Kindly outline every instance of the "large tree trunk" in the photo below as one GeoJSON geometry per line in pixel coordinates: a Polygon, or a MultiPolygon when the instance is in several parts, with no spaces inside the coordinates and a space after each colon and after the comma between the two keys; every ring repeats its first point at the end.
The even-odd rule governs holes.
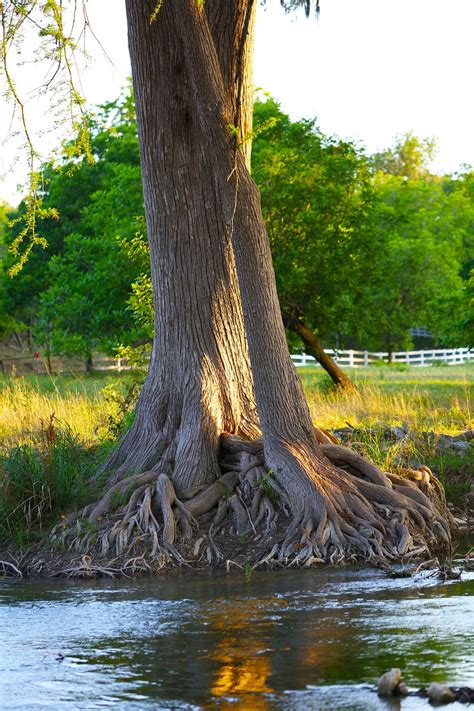
{"type": "MultiPolygon", "coordinates": [[[[431,546],[436,535],[449,544],[449,529],[442,515],[421,491],[385,474],[351,450],[329,443],[324,434],[314,428],[299,378],[289,355],[278,300],[269,244],[262,217],[258,191],[250,176],[248,147],[235,127],[246,133],[248,115],[239,108],[249,91],[249,59],[254,7],[252,0],[228,1],[164,0],[155,22],[149,22],[157,0],[127,0],[129,39],[136,103],[155,306],[155,337],[149,373],[138,403],[135,422],[108,465],[117,469],[116,482],[99,503],[86,511],[90,519],[97,522],[110,508],[116,494],[128,492],[131,485],[140,487],[131,495],[122,524],[116,523],[103,539],[108,546],[113,537],[122,550],[136,524],[141,532],[161,530],[164,542],[174,542],[177,518],[187,536],[193,519],[218,504],[215,521],[231,508],[238,532],[245,531],[249,518],[254,532],[267,511],[267,533],[277,516],[262,487],[262,463],[280,495],[286,525],[273,550],[281,560],[306,561],[343,559],[351,556],[402,555],[413,545],[431,546]],[[218,458],[219,436],[228,432],[250,440],[259,434],[258,421],[263,435],[263,461],[240,461],[240,475],[233,470],[221,476],[218,458]],[[151,501],[162,515],[162,529],[156,528],[151,501]],[[211,484],[204,492],[197,489],[201,484],[211,484]],[[245,492],[252,496],[246,505],[245,492]]],[[[222,438],[224,451],[233,441],[239,451],[261,454],[262,442],[252,445],[229,436],[222,438]]]]}
{"type": "Polygon", "coordinates": [[[256,0],[206,0],[204,6],[218,61],[227,101],[229,102],[229,114],[232,120],[231,125],[236,128],[235,140],[243,155],[247,166],[250,171],[251,141],[254,96],[253,77],[253,56],[256,13],[256,0]]]}
{"type": "MultiPolygon", "coordinates": [[[[218,475],[216,454],[221,431],[252,437],[259,433],[231,239],[231,210],[227,186],[222,190],[222,176],[216,177],[215,166],[222,161],[214,125],[229,138],[223,120],[248,128],[249,114],[236,115],[235,102],[222,84],[219,104],[208,97],[208,75],[222,76],[214,42],[227,49],[230,42],[239,46],[253,19],[245,21],[241,9],[248,4],[241,1],[224,4],[241,18],[231,36],[227,19],[222,27],[216,18],[213,42],[208,34],[206,68],[203,72],[203,57],[198,55],[194,36],[197,25],[207,25],[206,15],[194,3],[165,1],[154,23],[149,22],[156,1],[127,0],[127,14],[139,137],[154,296],[155,336],[148,375],[137,406],[136,421],[107,466],[124,471],[145,469],[160,463],[164,471],[173,471],[173,480],[178,489],[211,481],[218,475]]],[[[237,71],[222,49],[222,64],[229,87],[234,87],[237,71]]],[[[241,51],[242,61],[248,60],[245,72],[238,74],[245,85],[240,91],[248,99],[250,76],[248,52],[241,51]]],[[[209,3],[209,12],[218,4],[209,3]]]]}
{"type": "Polygon", "coordinates": [[[296,313],[282,312],[286,327],[292,331],[300,337],[304,344],[306,353],[313,356],[319,363],[331,378],[335,385],[347,390],[351,389],[355,390],[355,385],[338,364],[325,351],[322,345],[315,335],[313,331],[307,327],[301,315],[296,313]]]}

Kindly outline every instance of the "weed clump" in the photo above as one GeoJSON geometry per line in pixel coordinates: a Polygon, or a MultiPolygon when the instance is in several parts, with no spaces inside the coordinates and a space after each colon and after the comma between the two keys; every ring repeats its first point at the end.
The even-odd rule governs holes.
{"type": "Polygon", "coordinates": [[[31,441],[12,448],[4,449],[0,454],[0,540],[17,545],[21,545],[29,543],[62,512],[66,512],[85,504],[97,491],[99,483],[92,478],[97,465],[97,452],[86,447],[68,426],[57,422],[53,413],[47,421],[43,421],[40,430],[31,441]]]}

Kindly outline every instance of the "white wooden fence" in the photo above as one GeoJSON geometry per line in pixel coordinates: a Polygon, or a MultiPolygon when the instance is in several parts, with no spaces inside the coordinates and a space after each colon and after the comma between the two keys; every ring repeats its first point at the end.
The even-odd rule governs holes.
{"type": "MultiPolygon", "coordinates": [[[[474,350],[467,348],[457,348],[453,349],[441,349],[406,351],[393,352],[392,357],[392,363],[404,363],[416,366],[427,366],[434,362],[442,362],[451,365],[474,361],[474,350]]],[[[366,366],[381,361],[387,361],[388,352],[375,352],[351,350],[341,350],[325,349],[326,353],[333,357],[340,366],[357,367],[366,366]]],[[[291,356],[296,367],[309,366],[319,366],[318,362],[313,357],[306,354],[299,354],[291,356]]]]}
{"type": "MultiPolygon", "coordinates": [[[[427,366],[435,362],[442,362],[451,365],[474,361],[474,351],[467,348],[457,348],[453,349],[439,349],[393,352],[392,357],[394,363],[404,363],[416,366],[427,366]]],[[[388,352],[375,352],[351,350],[341,350],[325,349],[325,352],[332,356],[339,365],[349,367],[363,367],[382,361],[387,361],[388,352]]],[[[131,369],[126,360],[103,357],[96,357],[94,361],[94,370],[104,371],[111,370],[121,371],[131,369]]],[[[318,362],[311,356],[306,354],[296,354],[291,356],[296,367],[309,366],[319,366],[318,362]]]]}

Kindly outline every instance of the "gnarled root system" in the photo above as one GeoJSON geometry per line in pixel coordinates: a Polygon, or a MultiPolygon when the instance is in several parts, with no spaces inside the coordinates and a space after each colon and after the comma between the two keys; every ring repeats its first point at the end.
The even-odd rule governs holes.
{"type": "Polygon", "coordinates": [[[335,443],[333,436],[316,429],[319,450],[316,462],[308,464],[308,459],[284,444],[276,458],[281,465],[271,470],[264,460],[262,440],[247,441],[232,435],[222,434],[219,458],[221,476],[212,483],[176,492],[172,478],[158,469],[135,475],[114,483],[99,501],[62,521],[52,532],[53,541],[64,550],[78,556],[75,564],[62,571],[70,575],[120,569],[124,573],[159,569],[168,565],[250,565],[254,568],[269,566],[303,566],[361,560],[398,562],[441,552],[449,555],[451,547],[451,521],[442,486],[427,468],[386,473],[352,449],[335,443]],[[112,559],[113,568],[102,562],[112,559]]]}

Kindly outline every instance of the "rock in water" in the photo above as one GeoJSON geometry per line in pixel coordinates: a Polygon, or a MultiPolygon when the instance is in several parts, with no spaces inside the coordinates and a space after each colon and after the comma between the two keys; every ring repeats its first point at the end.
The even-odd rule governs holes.
{"type": "Polygon", "coordinates": [[[390,697],[394,695],[399,684],[401,679],[401,673],[400,669],[396,668],[392,668],[391,670],[385,673],[379,678],[378,683],[377,690],[379,695],[385,697],[390,697]]]}
{"type": "Polygon", "coordinates": [[[435,682],[430,684],[427,690],[427,695],[431,702],[439,704],[443,704],[448,703],[454,701],[456,697],[452,690],[448,687],[435,682]]]}

